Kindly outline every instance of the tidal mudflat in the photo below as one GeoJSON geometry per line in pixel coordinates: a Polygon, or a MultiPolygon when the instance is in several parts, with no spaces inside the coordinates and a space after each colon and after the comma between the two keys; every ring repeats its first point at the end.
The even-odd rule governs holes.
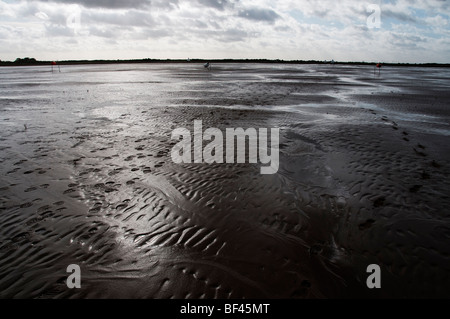
{"type": "Polygon", "coordinates": [[[382,68],[380,76],[367,66],[255,64],[217,64],[209,71],[197,64],[130,64],[62,66],[60,72],[51,73],[49,67],[0,67],[0,298],[349,298],[354,297],[413,298],[450,297],[450,180],[450,70],[437,68],[401,67],[382,68]],[[171,151],[176,142],[171,137],[173,130],[180,127],[192,130],[195,120],[201,120],[204,128],[280,128],[279,167],[276,174],[262,175],[259,164],[202,163],[178,164],[171,160],[171,151]],[[72,263],[81,267],[81,289],[68,289],[66,269],[72,263]],[[381,267],[382,289],[368,289],[366,282],[370,263],[381,267]]]}

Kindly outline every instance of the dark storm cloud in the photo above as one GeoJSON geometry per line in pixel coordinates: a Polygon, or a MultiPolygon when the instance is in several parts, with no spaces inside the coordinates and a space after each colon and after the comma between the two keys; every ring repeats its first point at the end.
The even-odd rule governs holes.
{"type": "Polygon", "coordinates": [[[270,9],[256,8],[249,8],[251,9],[246,9],[238,11],[238,16],[247,19],[251,20],[267,22],[272,23],[277,19],[280,17],[276,12],[270,9]]]}

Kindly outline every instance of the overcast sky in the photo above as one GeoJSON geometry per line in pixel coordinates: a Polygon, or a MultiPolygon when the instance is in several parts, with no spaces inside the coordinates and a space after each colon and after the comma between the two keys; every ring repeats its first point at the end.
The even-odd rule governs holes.
{"type": "Polygon", "coordinates": [[[382,61],[387,62],[431,62],[450,63],[450,0],[410,0],[387,1],[283,0],[278,1],[262,0],[38,0],[0,0],[0,60],[13,60],[19,57],[33,57],[40,60],[162,58],[182,59],[193,58],[258,58],[298,60],[382,61]]]}

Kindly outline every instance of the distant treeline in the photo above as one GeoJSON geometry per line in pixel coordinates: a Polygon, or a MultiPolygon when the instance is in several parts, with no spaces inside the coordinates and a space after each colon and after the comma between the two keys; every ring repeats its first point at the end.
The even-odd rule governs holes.
{"type": "MultiPolygon", "coordinates": [[[[256,59],[153,59],[147,58],[145,59],[111,60],[74,60],[56,61],[58,65],[94,64],[108,64],[141,63],[204,63],[208,62],[213,63],[270,63],[272,64],[276,63],[281,64],[327,64],[356,65],[374,65],[379,62],[351,62],[304,60],[256,59]]],[[[18,58],[14,61],[0,61],[0,66],[26,66],[47,65],[51,65],[53,61],[39,61],[33,58],[25,57],[27,58],[18,58]]],[[[432,63],[382,63],[383,66],[416,66],[425,67],[450,67],[450,64],[432,63]]]]}

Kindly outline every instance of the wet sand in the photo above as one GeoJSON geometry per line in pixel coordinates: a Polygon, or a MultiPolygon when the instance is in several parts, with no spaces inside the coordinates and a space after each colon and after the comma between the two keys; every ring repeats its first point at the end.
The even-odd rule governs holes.
{"type": "Polygon", "coordinates": [[[435,68],[387,68],[375,75],[370,67],[319,65],[255,65],[230,64],[214,65],[210,72],[195,64],[69,66],[52,75],[45,67],[1,68],[0,101],[0,298],[421,298],[450,297],[450,180],[450,70],[435,68]],[[174,143],[170,135],[177,126],[192,129],[194,120],[203,120],[203,128],[280,128],[280,168],[276,175],[260,175],[260,164],[174,164],[169,156],[174,143]],[[371,264],[381,265],[382,289],[368,289],[366,267],[371,264]],[[66,267],[77,263],[81,268],[81,289],[68,289],[66,267]]]}

